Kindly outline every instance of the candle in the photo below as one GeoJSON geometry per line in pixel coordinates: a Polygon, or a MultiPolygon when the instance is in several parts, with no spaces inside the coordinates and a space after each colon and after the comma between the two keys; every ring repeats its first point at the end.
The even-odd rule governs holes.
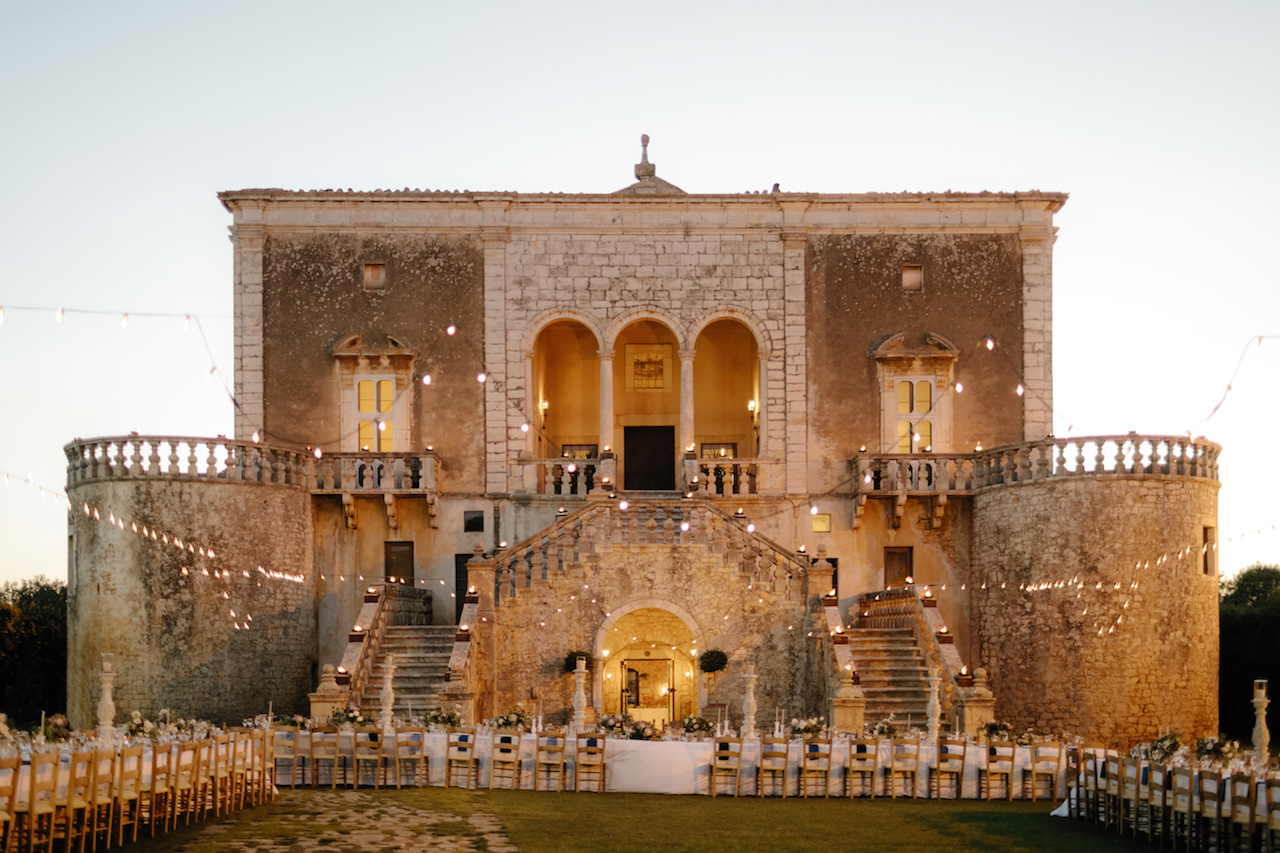
{"type": "Polygon", "coordinates": [[[45,730],[45,721],[46,723],[45,711],[42,710],[40,729],[40,734],[43,735],[45,730]]]}

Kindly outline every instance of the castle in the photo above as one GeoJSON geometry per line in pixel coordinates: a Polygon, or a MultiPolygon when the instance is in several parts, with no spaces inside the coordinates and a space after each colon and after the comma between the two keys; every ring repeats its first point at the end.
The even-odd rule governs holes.
{"type": "Polygon", "coordinates": [[[754,666],[761,717],[829,714],[847,671],[871,715],[894,710],[894,690],[914,695],[898,714],[916,714],[921,692],[884,674],[883,629],[897,629],[917,688],[934,674],[953,725],[976,669],[985,669],[997,716],[1015,725],[1115,739],[1147,737],[1163,727],[1205,734],[1217,729],[1216,444],[1181,436],[1052,436],[1052,252],[1063,193],[689,194],[660,178],[643,148],[635,183],[610,194],[245,189],[218,195],[233,219],[236,437],[126,436],[79,440],[67,446],[70,522],[68,695],[73,724],[92,724],[101,653],[115,654],[117,706],[238,719],[267,709],[302,711],[329,664],[353,702],[371,705],[392,636],[426,621],[445,636],[441,688],[477,719],[532,703],[547,716],[568,715],[573,687],[565,655],[588,658],[587,704],[598,715],[626,711],[660,722],[716,706],[737,715],[746,665],[754,666]],[[729,667],[704,677],[697,662],[706,650],[724,651],[729,667]]]}

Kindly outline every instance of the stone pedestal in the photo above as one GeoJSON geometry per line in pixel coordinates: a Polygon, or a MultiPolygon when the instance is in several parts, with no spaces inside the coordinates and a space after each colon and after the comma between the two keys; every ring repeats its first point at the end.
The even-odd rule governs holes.
{"type": "Polygon", "coordinates": [[[983,726],[994,720],[995,697],[986,685],[986,670],[978,667],[973,674],[974,683],[972,687],[960,689],[959,711],[960,715],[960,728],[965,734],[976,735],[983,726]]]}
{"type": "Polygon", "coordinates": [[[927,721],[927,741],[936,744],[938,740],[940,729],[941,706],[939,699],[939,686],[940,678],[936,669],[931,668],[928,676],[929,690],[929,696],[926,708],[927,721]]]}
{"type": "Polygon", "coordinates": [[[101,697],[97,708],[98,724],[97,736],[99,740],[106,742],[112,741],[113,735],[113,724],[116,710],[112,695],[112,684],[116,674],[114,670],[114,654],[104,653],[100,656],[102,660],[102,668],[100,672],[101,688],[101,697]]]}
{"type": "Polygon", "coordinates": [[[380,694],[381,714],[381,726],[384,732],[390,732],[392,728],[392,722],[394,699],[393,679],[396,668],[394,661],[394,655],[388,655],[386,663],[382,665],[384,672],[383,686],[380,694]]]}
{"type": "Polygon", "coordinates": [[[1252,734],[1252,743],[1256,761],[1264,764],[1269,761],[1269,732],[1266,722],[1266,710],[1269,704],[1269,699],[1263,694],[1255,693],[1255,697],[1252,701],[1255,711],[1255,724],[1252,734]]]}
{"type": "Polygon", "coordinates": [[[336,681],[334,665],[326,664],[323,668],[321,678],[316,692],[309,694],[310,704],[310,716],[325,722],[335,709],[346,707],[349,691],[338,685],[336,681]]]}
{"type": "Polygon", "coordinates": [[[743,677],[746,682],[742,709],[743,713],[743,719],[741,731],[741,736],[745,739],[756,739],[756,719],[757,705],[755,697],[755,683],[758,678],[753,663],[749,663],[743,677]]]}
{"type": "Polygon", "coordinates": [[[841,675],[841,683],[836,696],[832,703],[831,726],[836,731],[860,736],[865,724],[865,716],[866,698],[860,686],[854,684],[852,670],[844,669],[841,675]]]}
{"type": "Polygon", "coordinates": [[[579,656],[573,673],[575,682],[575,689],[572,702],[573,714],[573,725],[574,731],[579,732],[585,730],[585,710],[586,706],[585,689],[585,679],[586,673],[584,657],[579,656]]]}

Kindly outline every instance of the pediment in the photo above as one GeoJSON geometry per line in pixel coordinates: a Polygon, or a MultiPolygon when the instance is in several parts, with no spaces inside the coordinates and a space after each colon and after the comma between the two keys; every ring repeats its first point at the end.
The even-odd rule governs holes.
{"type": "Polygon", "coordinates": [[[394,336],[379,332],[358,332],[342,338],[331,347],[331,354],[337,358],[393,359],[400,358],[411,360],[416,359],[418,352],[407,343],[394,336]]]}
{"type": "Polygon", "coordinates": [[[940,358],[953,360],[958,358],[960,351],[950,340],[939,334],[930,332],[913,340],[904,331],[889,336],[873,349],[871,354],[877,360],[900,359],[940,358]]]}

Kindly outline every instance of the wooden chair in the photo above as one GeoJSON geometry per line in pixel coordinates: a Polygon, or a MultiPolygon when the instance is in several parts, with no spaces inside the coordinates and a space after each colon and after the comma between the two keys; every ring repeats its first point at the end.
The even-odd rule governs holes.
{"type": "Polygon", "coordinates": [[[740,792],[740,786],[742,750],[742,739],[733,737],[718,737],[714,739],[710,767],[710,793],[712,797],[717,796],[717,783],[720,777],[728,777],[732,782],[733,797],[737,797],[740,792]]]}
{"type": "Polygon", "coordinates": [[[301,772],[303,757],[299,752],[300,736],[299,726],[273,725],[271,731],[272,749],[274,756],[273,775],[275,784],[280,785],[285,784],[286,777],[289,788],[294,788],[302,776],[301,772]],[[281,771],[281,765],[285,765],[289,768],[287,778],[281,771]]]}
{"type": "Polygon", "coordinates": [[[178,745],[173,761],[172,778],[172,824],[176,827],[178,816],[182,814],[184,825],[189,825],[192,817],[199,815],[199,802],[201,794],[202,776],[200,765],[201,745],[197,742],[183,742],[178,745]]]}
{"type": "Polygon", "coordinates": [[[113,747],[95,751],[93,781],[90,789],[89,802],[90,823],[89,830],[90,848],[96,852],[99,836],[103,836],[104,846],[109,850],[116,806],[115,789],[116,775],[119,762],[119,754],[113,747]]]}
{"type": "Polygon", "coordinates": [[[1102,780],[1105,769],[1106,749],[1099,743],[1083,745],[1080,750],[1081,754],[1082,774],[1081,790],[1084,800],[1084,818],[1095,825],[1102,819],[1104,787],[1102,780]]]}
{"type": "Polygon", "coordinates": [[[1137,836],[1140,820],[1140,810],[1147,800],[1147,786],[1144,782],[1140,759],[1125,756],[1120,759],[1119,793],[1117,801],[1118,812],[1117,819],[1118,829],[1122,834],[1127,826],[1135,838],[1137,836]]]}
{"type": "Polygon", "coordinates": [[[402,784],[402,776],[406,768],[410,769],[414,785],[425,787],[428,783],[429,760],[425,748],[426,729],[422,727],[405,727],[398,730],[395,749],[396,783],[398,789],[402,784]]]}
{"type": "Polygon", "coordinates": [[[211,753],[209,762],[202,761],[205,793],[203,809],[206,814],[211,810],[217,817],[228,813],[232,804],[233,779],[232,772],[232,743],[230,735],[222,734],[211,737],[211,753]]]}
{"type": "Polygon", "coordinates": [[[153,750],[150,778],[144,780],[141,786],[139,799],[140,813],[140,820],[144,820],[149,826],[150,836],[154,838],[156,834],[156,823],[160,824],[162,832],[168,832],[170,828],[174,779],[173,774],[175,751],[168,745],[156,745],[153,750]]]}
{"type": "Polygon", "coordinates": [[[499,787],[514,790],[521,788],[521,773],[522,763],[520,754],[521,732],[509,729],[499,729],[492,734],[489,788],[493,790],[499,778],[505,783],[499,787]]]}
{"type": "Polygon", "coordinates": [[[1034,743],[1031,748],[1030,766],[1023,772],[1023,789],[1030,788],[1030,798],[1034,803],[1038,798],[1038,784],[1043,781],[1048,785],[1048,799],[1056,800],[1058,795],[1058,778],[1061,767],[1063,752],[1063,744],[1058,741],[1034,743]]]}
{"type": "Polygon", "coordinates": [[[575,792],[581,791],[585,776],[588,781],[594,781],[596,792],[603,793],[606,789],[606,756],[607,734],[581,734],[577,736],[575,755],[575,792]]]}
{"type": "Polygon", "coordinates": [[[780,790],[783,799],[787,794],[788,742],[786,738],[761,738],[760,745],[761,755],[756,770],[756,794],[761,797],[765,796],[765,781],[769,783],[770,790],[780,790]]]}
{"type": "Polygon", "coordinates": [[[1236,851],[1238,842],[1246,853],[1252,852],[1256,825],[1256,797],[1255,780],[1251,773],[1238,772],[1231,775],[1227,783],[1230,794],[1230,810],[1226,824],[1226,832],[1231,850],[1236,851]]]}
{"type": "Polygon", "coordinates": [[[900,775],[904,785],[904,796],[908,794],[915,799],[919,757],[919,741],[914,739],[902,739],[896,738],[891,740],[891,751],[887,782],[891,797],[897,798],[897,780],[900,775]]]}
{"type": "Polygon", "coordinates": [[[964,738],[941,737],[937,744],[937,757],[935,766],[929,768],[932,785],[932,798],[941,800],[944,779],[949,778],[953,780],[954,799],[962,798],[963,780],[966,760],[967,742],[964,738]]]}
{"type": "Polygon", "coordinates": [[[1119,827],[1121,810],[1120,803],[1122,768],[1121,763],[1122,757],[1118,755],[1107,755],[1103,760],[1103,775],[1100,781],[1103,804],[1104,826],[1109,829],[1114,826],[1119,827]]]}
{"type": "Polygon", "coordinates": [[[874,739],[849,739],[849,756],[846,771],[846,795],[851,798],[865,792],[873,800],[876,794],[878,763],[878,741],[874,739]],[[856,776],[859,793],[855,794],[854,784],[856,776]]]}
{"type": "Polygon", "coordinates": [[[447,734],[445,778],[445,787],[452,786],[456,772],[461,771],[463,775],[463,782],[459,787],[469,788],[478,787],[478,761],[475,749],[475,729],[470,727],[450,729],[447,734]]]}
{"type": "Polygon", "coordinates": [[[122,749],[119,758],[119,767],[114,795],[114,810],[116,817],[116,845],[123,846],[125,825],[131,826],[131,841],[136,843],[138,827],[140,822],[140,802],[143,773],[144,747],[140,745],[122,749]]]}
{"type": "Polygon", "coordinates": [[[1197,782],[1196,831],[1198,847],[1204,850],[1215,849],[1222,852],[1226,840],[1224,803],[1225,783],[1221,773],[1201,769],[1197,782]]]}
{"type": "Polygon", "coordinates": [[[275,791],[275,740],[270,730],[256,729],[249,733],[249,761],[246,768],[246,781],[245,794],[252,805],[259,805],[272,799],[275,791]]]}
{"type": "Polygon", "coordinates": [[[832,738],[806,737],[801,744],[800,776],[799,783],[800,795],[806,799],[809,795],[809,783],[812,778],[818,780],[821,785],[821,797],[829,798],[829,789],[832,753],[832,738]]]}
{"type": "Polygon", "coordinates": [[[560,791],[565,787],[564,772],[564,759],[565,737],[563,731],[545,731],[538,735],[535,753],[534,774],[534,791],[539,790],[539,782],[545,772],[549,788],[552,776],[556,777],[556,792],[560,791]]]}
{"type": "Polygon", "coordinates": [[[1012,800],[1012,784],[1015,743],[1011,741],[988,741],[985,752],[985,760],[983,766],[979,768],[979,783],[981,795],[989,801],[992,797],[992,786],[999,778],[1003,777],[1007,799],[1012,800]]]}
{"type": "Polygon", "coordinates": [[[1262,848],[1265,853],[1276,853],[1280,846],[1277,842],[1277,833],[1280,833],[1280,779],[1268,779],[1265,783],[1265,794],[1264,798],[1265,808],[1264,813],[1258,816],[1258,820],[1262,835],[1262,848]]]}
{"type": "Polygon", "coordinates": [[[19,757],[15,755],[7,757],[0,757],[0,851],[8,851],[10,839],[14,829],[14,813],[17,791],[18,780],[21,763],[19,757]]]}
{"type": "Polygon", "coordinates": [[[1183,850],[1189,850],[1196,839],[1196,821],[1194,793],[1194,779],[1193,772],[1190,768],[1178,767],[1170,770],[1170,787],[1171,809],[1170,837],[1173,849],[1177,850],[1179,838],[1183,839],[1183,850]]]}
{"type": "Polygon", "coordinates": [[[89,798],[92,787],[95,760],[93,751],[75,752],[70,757],[68,783],[64,793],[60,797],[55,793],[54,838],[64,840],[63,849],[69,852],[78,839],[80,849],[83,849],[89,826],[89,798]]]}
{"type": "Polygon", "coordinates": [[[330,789],[336,788],[339,768],[343,770],[343,784],[346,785],[345,759],[339,752],[339,733],[337,727],[327,726],[312,728],[310,734],[309,765],[312,787],[318,787],[320,783],[322,764],[328,764],[330,769],[330,789]]]}
{"type": "Polygon", "coordinates": [[[36,753],[31,756],[28,780],[25,793],[18,788],[14,798],[14,818],[11,833],[15,851],[22,838],[26,839],[26,850],[31,852],[36,844],[41,844],[51,853],[53,844],[57,786],[60,758],[58,753],[36,753]]]}
{"type": "Polygon", "coordinates": [[[1148,842],[1153,842],[1158,836],[1162,845],[1168,837],[1169,813],[1172,802],[1171,772],[1167,766],[1157,763],[1152,763],[1147,766],[1146,805],[1147,823],[1146,833],[1148,842]]]}
{"type": "Polygon", "coordinates": [[[385,784],[385,771],[383,757],[383,742],[380,730],[376,727],[362,727],[355,730],[353,762],[354,770],[351,783],[352,788],[359,787],[362,765],[371,765],[372,785],[376,790],[379,786],[379,772],[383,775],[383,784],[385,784]]]}

